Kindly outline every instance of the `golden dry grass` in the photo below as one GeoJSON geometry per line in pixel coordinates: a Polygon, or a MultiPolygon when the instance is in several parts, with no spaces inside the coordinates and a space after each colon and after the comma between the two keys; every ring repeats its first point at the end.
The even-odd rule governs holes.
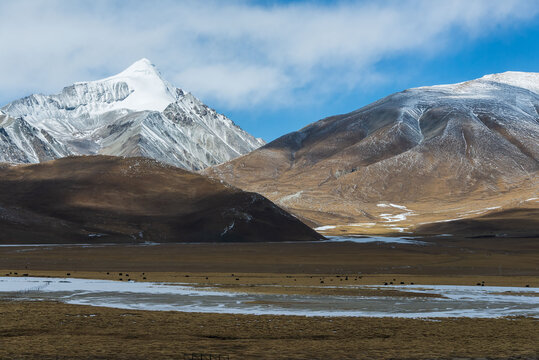
{"type": "Polygon", "coordinates": [[[1,267],[7,270],[19,270],[33,273],[44,270],[75,272],[126,272],[151,273],[147,280],[159,280],[154,273],[169,273],[178,275],[219,273],[229,275],[233,273],[256,274],[273,274],[306,276],[312,274],[331,275],[378,274],[382,276],[376,282],[384,282],[393,274],[400,274],[400,281],[419,283],[422,276],[429,276],[432,283],[444,278],[449,282],[456,281],[470,284],[491,277],[488,282],[493,282],[498,278],[508,277],[511,286],[522,286],[519,277],[539,277],[539,254],[538,239],[472,239],[434,238],[425,240],[430,245],[414,245],[367,243],[304,243],[206,244],[167,244],[155,246],[140,246],[118,245],[86,248],[76,247],[24,248],[0,247],[1,267]]]}
{"type": "Polygon", "coordinates": [[[451,319],[428,321],[412,319],[370,318],[324,318],[211,314],[137,311],[72,305],[49,302],[0,302],[0,359],[183,359],[183,353],[200,353],[227,354],[233,359],[435,359],[488,357],[497,359],[513,357],[536,358],[539,354],[539,321],[526,318],[504,319],[451,319]]]}

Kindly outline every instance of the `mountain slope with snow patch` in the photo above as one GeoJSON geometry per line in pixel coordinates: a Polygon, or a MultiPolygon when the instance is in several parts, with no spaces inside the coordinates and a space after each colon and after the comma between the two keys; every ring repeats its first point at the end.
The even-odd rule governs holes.
{"type": "Polygon", "coordinates": [[[508,73],[490,75],[474,80],[456,84],[414,88],[390,95],[353,112],[323,119],[282,137],[239,159],[205,170],[210,174],[245,190],[258,192],[304,217],[323,224],[347,222],[351,223],[361,220],[371,221],[382,210],[375,206],[381,202],[404,204],[432,201],[436,205],[473,199],[477,202],[501,196],[509,201],[514,190],[530,188],[523,196],[539,188],[539,87],[539,73],[508,73]]]}

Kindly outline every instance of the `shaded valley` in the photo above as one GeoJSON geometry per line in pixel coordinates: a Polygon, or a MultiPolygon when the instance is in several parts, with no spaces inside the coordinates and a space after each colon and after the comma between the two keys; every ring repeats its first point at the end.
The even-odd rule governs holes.
{"type": "Polygon", "coordinates": [[[323,238],[297,219],[258,194],[246,192],[169,165],[145,158],[123,158],[107,156],[89,156],[85,157],[69,157],[40,164],[12,166],[4,164],[0,176],[0,243],[54,243],[165,242],[207,242],[288,241],[317,240],[323,238]]]}

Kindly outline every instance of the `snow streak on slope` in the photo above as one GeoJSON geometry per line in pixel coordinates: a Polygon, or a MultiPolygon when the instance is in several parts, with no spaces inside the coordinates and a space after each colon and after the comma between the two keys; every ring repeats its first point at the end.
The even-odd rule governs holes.
{"type": "MultiPolygon", "coordinates": [[[[265,143],[260,139],[256,139],[235,125],[229,119],[209,108],[192,95],[172,86],[147,59],[141,59],[119,74],[102,80],[76,83],[63,89],[58,95],[32,95],[6,105],[3,110],[12,117],[21,118],[35,128],[45,131],[66,147],[68,154],[103,154],[123,156],[144,156],[192,170],[196,170],[227,161],[253,150],[265,143]]],[[[7,156],[6,160],[13,162],[39,162],[39,157],[27,155],[26,160],[7,156]]],[[[66,156],[58,152],[55,157],[66,156]]]]}

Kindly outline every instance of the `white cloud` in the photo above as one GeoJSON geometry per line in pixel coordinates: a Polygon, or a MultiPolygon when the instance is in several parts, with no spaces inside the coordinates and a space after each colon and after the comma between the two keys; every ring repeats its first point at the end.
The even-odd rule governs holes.
{"type": "Polygon", "coordinates": [[[307,94],[336,91],[341,87],[367,83],[378,76],[371,69],[379,60],[403,53],[433,54],[463,40],[455,35],[469,39],[485,35],[499,26],[509,26],[537,15],[539,9],[536,2],[523,0],[485,0],[356,2],[346,1],[330,5],[302,2],[289,5],[258,6],[245,1],[165,1],[139,2],[35,0],[15,1],[3,0],[0,4],[0,44],[0,99],[9,100],[16,94],[35,92],[54,92],[75,81],[94,79],[120,71],[139,58],[148,57],[177,85],[201,97],[229,107],[244,107],[256,105],[277,106],[298,101],[307,94]]]}
{"type": "Polygon", "coordinates": [[[206,96],[213,97],[220,102],[229,103],[235,103],[238,99],[242,104],[246,98],[248,103],[258,103],[272,97],[273,101],[283,102],[286,100],[278,95],[280,90],[289,86],[289,79],[275,68],[235,63],[237,64],[225,64],[194,66],[179,72],[176,76],[176,83],[180,83],[187,89],[198,89],[200,93],[206,96]]]}

